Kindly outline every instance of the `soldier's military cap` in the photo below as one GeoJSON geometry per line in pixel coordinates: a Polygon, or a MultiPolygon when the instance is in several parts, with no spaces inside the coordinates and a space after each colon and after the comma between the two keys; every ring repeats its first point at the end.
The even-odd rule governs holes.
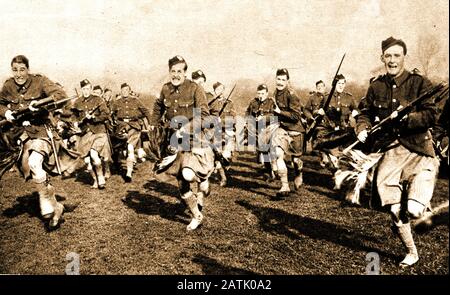
{"type": "Polygon", "coordinates": [[[111,91],[112,93],[112,90],[108,88],[105,88],[104,92],[106,92],[111,91]]]}
{"type": "Polygon", "coordinates": [[[129,87],[132,88],[126,83],[122,83],[121,85],[121,89],[125,87],[129,87]]]}
{"type": "Polygon", "coordinates": [[[203,77],[201,78],[205,78],[204,79],[206,83],[206,77],[204,73],[202,72],[204,71],[198,70],[191,73],[193,74],[191,76],[193,80],[203,77]]]}
{"type": "Polygon", "coordinates": [[[187,64],[185,60],[182,56],[178,55],[175,56],[170,59],[169,59],[168,63],[169,67],[170,68],[175,65],[179,63],[183,63],[186,64],[186,68],[187,68],[187,64]]]}
{"type": "Polygon", "coordinates": [[[278,69],[276,72],[276,76],[286,75],[288,80],[289,80],[289,73],[287,69],[285,68],[281,68],[283,69],[278,69]]]}
{"type": "Polygon", "coordinates": [[[93,90],[102,90],[102,89],[100,85],[97,85],[93,87],[93,90]]]}
{"type": "Polygon", "coordinates": [[[91,84],[89,80],[87,79],[85,79],[80,82],[80,87],[82,88],[86,86],[87,85],[91,84]]]}
{"type": "Polygon", "coordinates": [[[345,80],[345,76],[341,74],[339,74],[336,76],[336,80],[338,81],[341,80],[345,80]]]}
{"type": "Polygon", "coordinates": [[[316,86],[321,83],[325,84],[324,83],[322,80],[320,80],[315,83],[316,86]]]}
{"type": "Polygon", "coordinates": [[[213,89],[216,90],[216,88],[217,88],[222,85],[224,85],[222,83],[218,82],[217,82],[213,84],[213,89]]]}
{"type": "Polygon", "coordinates": [[[268,91],[268,89],[267,85],[263,84],[261,84],[257,87],[257,91],[265,90],[268,91]]]}
{"type": "Polygon", "coordinates": [[[399,45],[403,48],[405,56],[407,53],[407,49],[406,45],[403,40],[399,39],[396,39],[391,36],[385,40],[383,40],[381,44],[382,52],[384,53],[388,48],[393,46],[395,45],[399,45]]]}

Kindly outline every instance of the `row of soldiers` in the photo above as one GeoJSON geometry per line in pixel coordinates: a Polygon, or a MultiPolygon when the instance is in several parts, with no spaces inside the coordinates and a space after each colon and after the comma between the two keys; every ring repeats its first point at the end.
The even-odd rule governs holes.
{"type": "MultiPolygon", "coordinates": [[[[31,178],[37,187],[42,217],[50,219],[50,228],[56,228],[65,207],[57,201],[47,173],[56,167],[60,171],[71,171],[70,160],[82,158],[90,167],[97,188],[104,188],[109,172],[107,165],[111,160],[112,146],[110,130],[107,121],[111,122],[114,138],[123,133],[126,172],[125,179],[131,181],[136,149],[142,146],[142,135],[154,136],[159,128],[166,130],[164,149],[155,168],[162,170],[172,167],[179,182],[180,192],[193,217],[187,229],[194,230],[202,223],[204,199],[210,192],[208,179],[216,168],[220,173],[222,186],[226,184],[225,166],[232,160],[234,128],[226,128],[221,140],[225,144],[217,146],[209,144],[210,137],[205,137],[211,130],[202,123],[202,134],[197,136],[187,127],[195,119],[194,109],[199,109],[203,121],[214,116],[220,123],[236,114],[232,101],[224,96],[224,85],[215,82],[213,93],[208,96],[203,88],[207,76],[201,71],[192,72],[192,80],[186,78],[187,62],[179,55],[168,61],[170,81],[164,85],[151,113],[135,95],[130,95],[130,86],[125,83],[121,85],[121,96],[109,104],[98,95],[94,95],[92,84],[86,79],[80,82],[82,95],[58,113],[61,129],[70,130],[65,142],[52,140],[58,135],[52,127],[55,114],[36,106],[40,98],[49,97],[55,102],[66,97],[63,89],[44,76],[29,74],[29,63],[27,58],[21,55],[13,58],[11,62],[13,77],[4,83],[0,96],[0,116],[11,122],[10,130],[19,129],[15,133],[21,147],[20,168],[25,178],[31,178]],[[184,133],[208,142],[199,148],[185,150],[179,142],[168,139],[182,138],[184,133]],[[17,118],[17,111],[27,106],[33,114],[17,118]],[[193,181],[199,184],[198,191],[193,193],[190,185],[193,181]],[[141,122],[146,118],[148,126],[141,122]]],[[[301,158],[305,150],[305,135],[308,129],[308,121],[315,121],[318,115],[325,118],[314,133],[315,145],[328,155],[341,145],[329,145],[321,139],[330,135],[347,136],[349,130],[362,144],[368,140],[370,127],[387,117],[395,118],[399,107],[418,97],[429,88],[430,82],[419,74],[404,69],[406,46],[403,41],[392,37],[382,42],[382,59],[387,73],[372,80],[366,96],[357,105],[351,95],[345,92],[345,76],[336,76],[336,91],[329,109],[323,109],[324,85],[320,80],[317,84],[318,90],[303,108],[298,95],[289,87],[290,73],[286,68],[275,71],[276,87],[272,98],[267,87],[264,83],[257,87],[257,98],[251,101],[246,113],[260,121],[276,117],[277,124],[257,134],[258,141],[270,146],[269,150],[259,150],[259,157],[271,174],[281,180],[281,187],[277,194],[281,199],[291,192],[288,177],[287,157],[291,159],[295,174],[293,185],[297,191],[303,183],[303,162],[301,158]]],[[[396,231],[408,252],[401,264],[406,267],[417,262],[418,254],[412,237],[409,219],[421,216],[429,206],[439,164],[436,158],[428,129],[435,124],[437,112],[433,101],[427,100],[415,107],[413,111],[401,119],[399,125],[374,140],[367,150],[381,150],[385,154],[380,163],[376,183],[383,206],[389,206],[396,231]]]]}

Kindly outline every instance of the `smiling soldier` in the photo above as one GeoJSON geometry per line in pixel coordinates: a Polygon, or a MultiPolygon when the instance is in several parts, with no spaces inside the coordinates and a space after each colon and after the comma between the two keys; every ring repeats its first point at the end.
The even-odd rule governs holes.
{"type": "Polygon", "coordinates": [[[4,118],[15,125],[19,125],[21,132],[20,143],[24,146],[19,161],[20,165],[20,169],[25,179],[31,178],[35,188],[39,194],[40,213],[44,219],[49,220],[49,225],[50,229],[57,228],[64,210],[64,206],[56,200],[54,187],[52,186],[47,172],[52,172],[50,168],[56,166],[56,156],[52,147],[49,132],[53,134],[52,128],[54,127],[49,112],[34,107],[37,100],[49,97],[54,101],[64,98],[66,94],[62,88],[58,86],[43,75],[29,73],[29,61],[24,55],[18,55],[12,59],[11,66],[13,77],[5,81],[0,94],[0,117],[4,118]],[[24,116],[19,119],[14,116],[14,111],[27,107],[33,112],[28,116],[24,116]]]}
{"type": "MultiPolygon", "coordinates": [[[[433,126],[437,113],[434,101],[431,97],[423,101],[397,123],[375,138],[370,138],[373,151],[380,151],[384,153],[378,165],[376,180],[376,186],[383,206],[387,206],[391,214],[394,230],[406,248],[406,255],[399,265],[403,267],[414,265],[419,259],[418,252],[414,242],[411,230],[410,220],[421,217],[429,206],[432,196],[439,164],[434,152],[431,135],[428,129],[433,126]]],[[[429,80],[416,72],[405,71],[404,63],[407,52],[406,44],[401,40],[391,37],[381,42],[382,51],[381,60],[384,64],[387,73],[372,80],[364,100],[360,104],[360,114],[357,118],[356,131],[361,142],[367,142],[370,127],[389,116],[393,119],[397,117],[399,109],[429,90],[431,84],[429,80]]]]}

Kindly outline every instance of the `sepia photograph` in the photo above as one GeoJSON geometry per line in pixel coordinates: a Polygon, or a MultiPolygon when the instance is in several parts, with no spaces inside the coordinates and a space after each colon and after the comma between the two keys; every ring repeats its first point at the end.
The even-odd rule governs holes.
{"type": "Polygon", "coordinates": [[[278,289],[271,276],[291,276],[382,275],[449,276],[449,155],[448,148],[449,112],[449,3],[445,0],[245,0],[131,0],[127,1],[109,0],[0,0],[0,275],[69,275],[172,276],[171,290],[192,290],[215,293],[224,290],[249,290],[265,292],[278,289]],[[227,276],[228,280],[210,279],[210,275],[227,276]]]}

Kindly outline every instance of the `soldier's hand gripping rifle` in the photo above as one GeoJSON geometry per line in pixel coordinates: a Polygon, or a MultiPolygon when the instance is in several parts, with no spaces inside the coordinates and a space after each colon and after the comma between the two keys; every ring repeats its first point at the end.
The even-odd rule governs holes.
{"type": "MultiPolygon", "coordinates": [[[[236,85],[235,83],[229,94],[226,100],[225,101],[225,102],[228,101],[228,100],[231,96],[234,91],[234,90],[236,86],[236,85]]],[[[221,96],[217,96],[209,102],[208,103],[208,107],[209,107],[221,96]]]]}
{"type": "MultiPolygon", "coordinates": [[[[0,139],[0,179],[6,171],[10,169],[19,159],[22,151],[22,146],[9,145],[9,144],[0,139]]],[[[69,101],[75,97],[71,97],[67,98],[56,101],[55,102],[51,96],[50,97],[42,99],[33,104],[32,107],[37,108],[44,108],[48,111],[52,111],[58,109],[65,103],[69,101]]],[[[31,108],[26,107],[12,112],[15,119],[13,122],[19,119],[23,116],[28,114],[32,112],[31,108]]],[[[5,119],[0,121],[0,128],[5,125],[10,124],[15,124],[5,119]]]]}
{"type": "MultiPolygon", "coordinates": [[[[416,106],[425,100],[433,97],[439,95],[440,97],[447,93],[448,93],[448,86],[446,83],[442,82],[437,85],[429,88],[426,92],[403,107],[401,106],[389,116],[385,118],[371,128],[368,132],[368,136],[372,136],[379,131],[386,127],[387,125],[400,122],[403,118],[413,110],[415,106],[416,106]],[[397,112],[396,116],[392,115],[397,112]]],[[[346,154],[361,141],[358,139],[344,150],[343,153],[346,154]]]]}
{"type": "Polygon", "coordinates": [[[81,126],[88,120],[90,120],[92,115],[101,107],[101,104],[98,104],[95,108],[87,112],[85,112],[85,115],[79,121],[75,122],[74,127],[71,128],[73,133],[76,134],[78,134],[83,133],[83,132],[80,127],[81,126]]]}
{"type": "MultiPolygon", "coordinates": [[[[328,96],[327,99],[322,107],[322,109],[326,112],[328,108],[332,98],[335,91],[336,86],[337,82],[336,78],[339,73],[342,64],[346,54],[344,54],[341,60],[337,70],[334,76],[332,84],[332,87],[328,96]]],[[[305,136],[305,140],[308,141],[312,136],[316,128],[321,122],[324,116],[319,114],[314,119],[314,120],[307,131],[305,136]]]]}
{"type": "MultiPolygon", "coordinates": [[[[25,107],[12,112],[12,114],[16,121],[22,117],[29,114],[33,112],[31,108],[38,109],[44,109],[50,112],[55,110],[59,108],[64,104],[69,101],[77,97],[75,96],[62,99],[55,101],[53,97],[54,96],[50,96],[46,98],[31,103],[30,106],[25,107]]],[[[11,122],[6,119],[2,119],[4,120],[0,120],[0,127],[2,127],[7,124],[11,122]]]]}

